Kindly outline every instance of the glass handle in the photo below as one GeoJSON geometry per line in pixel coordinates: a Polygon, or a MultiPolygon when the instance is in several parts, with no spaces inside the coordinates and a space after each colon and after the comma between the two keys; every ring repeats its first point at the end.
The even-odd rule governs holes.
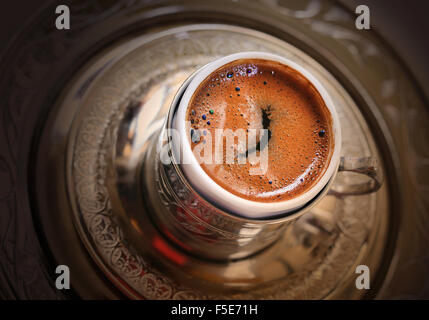
{"type": "Polygon", "coordinates": [[[381,187],[383,180],[382,170],[377,165],[377,160],[373,157],[361,157],[357,158],[353,157],[346,157],[342,156],[340,160],[338,171],[338,176],[345,172],[351,172],[363,175],[368,177],[365,181],[354,183],[344,183],[334,187],[329,190],[329,194],[339,197],[353,195],[362,195],[372,193],[376,191],[381,187]]]}

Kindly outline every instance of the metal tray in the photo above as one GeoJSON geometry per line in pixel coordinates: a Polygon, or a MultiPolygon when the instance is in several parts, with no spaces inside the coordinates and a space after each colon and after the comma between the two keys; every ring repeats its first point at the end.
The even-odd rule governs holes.
{"type": "Polygon", "coordinates": [[[110,8],[102,8],[94,1],[78,6],[75,28],[65,35],[35,24],[17,38],[16,45],[27,41],[21,55],[11,56],[13,44],[2,59],[4,104],[2,108],[1,157],[1,172],[6,177],[0,200],[6,213],[5,248],[6,259],[1,259],[5,295],[32,298],[48,297],[115,298],[126,296],[136,298],[381,298],[424,297],[428,287],[428,204],[426,199],[428,142],[426,101],[402,64],[375,34],[356,30],[350,13],[334,2],[308,1],[282,3],[273,1],[241,2],[230,1],[173,3],[160,1],[128,5],[124,2],[112,3],[110,8]],[[104,161],[121,115],[133,101],[142,101],[142,111],[153,116],[142,126],[156,125],[165,113],[170,98],[184,77],[196,67],[218,56],[243,50],[271,51],[293,58],[309,67],[329,84],[329,91],[339,106],[345,139],[343,148],[353,154],[378,155],[386,176],[384,188],[374,195],[339,199],[331,196],[297,224],[296,230],[285,236],[286,249],[281,248],[288,271],[276,284],[265,283],[258,290],[213,294],[198,290],[168,277],[132,249],[119,225],[115,224],[103,175],[108,168],[104,161]],[[57,264],[68,264],[73,271],[73,293],[66,295],[53,288],[53,267],[57,264]],[[358,291],[354,286],[354,266],[364,263],[371,267],[371,291],[358,291]],[[287,261],[295,247],[303,251],[302,260],[287,261]],[[17,227],[16,234],[9,230],[15,223],[17,227]]]}

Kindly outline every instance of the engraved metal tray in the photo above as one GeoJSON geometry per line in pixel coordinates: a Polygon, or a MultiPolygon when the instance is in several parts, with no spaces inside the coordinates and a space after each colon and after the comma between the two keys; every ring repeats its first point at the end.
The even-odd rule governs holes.
{"type": "MultiPolygon", "coordinates": [[[[289,2],[265,1],[242,3],[221,0],[217,3],[189,1],[186,5],[174,5],[170,2],[115,4],[109,10],[88,4],[82,6],[82,26],[56,42],[48,37],[43,44],[51,55],[62,54],[61,62],[44,83],[47,91],[39,91],[25,122],[11,121],[14,126],[28,124],[24,130],[7,131],[6,141],[20,137],[20,157],[28,170],[25,180],[18,180],[7,196],[18,190],[29,190],[27,195],[14,198],[21,201],[14,213],[17,218],[32,210],[37,234],[34,251],[40,242],[45,253],[33,263],[35,278],[41,282],[39,291],[22,293],[29,296],[65,297],[50,286],[49,265],[66,264],[72,271],[73,294],[82,298],[109,298],[186,299],[194,298],[299,299],[337,298],[348,299],[417,296],[427,291],[427,242],[428,219],[424,191],[429,177],[423,174],[428,156],[425,101],[390,51],[371,33],[359,33],[354,27],[351,14],[334,2],[312,1],[289,2]],[[340,198],[328,196],[308,214],[302,217],[264,257],[253,257],[268,262],[266,273],[277,277],[273,282],[260,281],[260,285],[253,289],[213,293],[169,277],[131,247],[126,234],[116,222],[112,201],[107,184],[114,139],[124,114],[137,104],[135,117],[141,120],[135,128],[149,137],[162,122],[174,93],[187,76],[198,67],[220,56],[245,50],[269,51],[285,56],[304,65],[321,79],[337,105],[343,132],[343,153],[352,156],[376,156],[384,169],[386,178],[383,188],[373,195],[340,198]],[[355,286],[355,267],[360,264],[369,265],[371,272],[371,290],[357,290],[355,286]],[[94,12],[93,19],[88,19],[88,12],[94,12]],[[36,120],[28,120],[31,114],[36,120]]],[[[242,272],[252,274],[255,261],[245,260],[225,266],[232,278],[242,272]]],[[[8,105],[25,105],[30,101],[18,99],[15,86],[9,96],[8,105]]],[[[38,76],[58,60],[44,59],[37,71],[38,76]]],[[[13,79],[26,85],[22,65],[13,79]]],[[[19,118],[24,109],[17,113],[8,111],[2,121],[19,118]]],[[[28,54],[33,60],[41,59],[29,45],[28,54]]],[[[345,176],[341,179],[354,180],[355,176],[345,176]]],[[[39,85],[34,79],[30,90],[39,85]]],[[[31,280],[24,280],[25,285],[31,287],[31,280]]],[[[24,225],[33,226],[31,219],[24,225]]]]}

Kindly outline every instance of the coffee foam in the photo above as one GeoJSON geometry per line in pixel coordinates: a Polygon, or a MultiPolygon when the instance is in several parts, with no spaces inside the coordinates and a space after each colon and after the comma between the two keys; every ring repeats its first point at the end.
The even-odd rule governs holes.
{"type": "MultiPolygon", "coordinates": [[[[245,164],[233,163],[202,163],[201,167],[215,182],[228,191],[245,199],[262,202],[273,202],[291,199],[301,194],[313,186],[323,174],[329,162],[333,147],[333,138],[329,112],[320,95],[311,83],[299,73],[293,69],[277,62],[259,59],[241,59],[228,64],[215,71],[200,84],[190,101],[186,118],[190,126],[188,132],[200,130],[201,135],[197,140],[190,137],[192,149],[204,142],[207,136],[215,137],[217,129],[243,130],[262,129],[269,123],[268,166],[265,173],[257,175],[251,174],[253,166],[248,160],[245,164]]],[[[211,139],[213,155],[215,153],[215,139],[211,139]]],[[[226,152],[224,148],[223,156],[225,161],[226,152]]]]}

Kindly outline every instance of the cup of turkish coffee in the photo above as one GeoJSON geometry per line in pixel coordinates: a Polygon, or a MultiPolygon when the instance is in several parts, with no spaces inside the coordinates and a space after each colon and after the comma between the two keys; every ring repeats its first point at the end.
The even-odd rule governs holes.
{"type": "Polygon", "coordinates": [[[160,204],[153,214],[154,221],[169,238],[185,250],[210,259],[218,260],[243,258],[264,249],[272,243],[283,233],[285,228],[315,205],[326,195],[339,170],[347,170],[365,174],[371,178],[371,182],[349,188],[342,195],[375,192],[380,186],[380,174],[371,158],[350,159],[341,154],[341,127],[335,105],[322,84],[307,70],[295,62],[277,55],[261,52],[242,52],[218,59],[202,67],[189,77],[176,94],[164,127],[153,151],[149,167],[156,175],[153,198],[158,198],[160,204]]]}

